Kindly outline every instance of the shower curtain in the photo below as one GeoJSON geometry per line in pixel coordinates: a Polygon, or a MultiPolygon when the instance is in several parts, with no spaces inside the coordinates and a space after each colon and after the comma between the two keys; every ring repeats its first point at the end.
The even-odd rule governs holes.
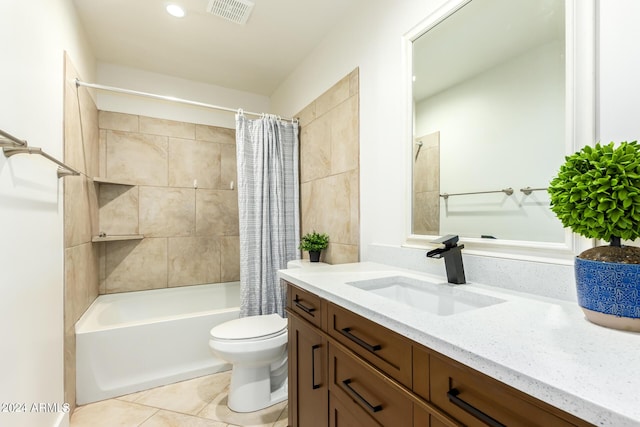
{"type": "Polygon", "coordinates": [[[301,257],[298,249],[300,236],[299,210],[298,122],[286,122],[273,116],[266,115],[259,119],[250,120],[240,113],[236,117],[236,142],[238,173],[238,193],[240,236],[240,262],[241,316],[248,316],[277,313],[284,317],[285,291],[278,281],[277,270],[286,267],[287,261],[301,257]]]}

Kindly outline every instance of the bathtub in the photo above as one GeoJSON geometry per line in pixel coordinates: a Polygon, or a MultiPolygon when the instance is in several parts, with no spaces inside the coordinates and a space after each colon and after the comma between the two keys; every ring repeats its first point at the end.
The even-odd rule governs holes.
{"type": "Polygon", "coordinates": [[[96,299],[75,325],[76,339],[76,402],[80,405],[230,369],[230,365],[212,355],[208,346],[209,330],[215,325],[239,317],[239,282],[223,283],[103,295],[96,299]]]}

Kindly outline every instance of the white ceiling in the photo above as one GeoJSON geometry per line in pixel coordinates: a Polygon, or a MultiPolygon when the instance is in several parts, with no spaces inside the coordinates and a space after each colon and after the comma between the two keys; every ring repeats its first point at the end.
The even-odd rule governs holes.
{"type": "Polygon", "coordinates": [[[149,71],[269,96],[313,49],[318,45],[334,26],[358,7],[366,7],[367,0],[256,0],[251,16],[245,25],[235,24],[206,12],[208,0],[73,0],[98,61],[149,71]],[[180,4],[186,11],[186,16],[180,19],[170,16],[164,9],[168,3],[180,4]]]}

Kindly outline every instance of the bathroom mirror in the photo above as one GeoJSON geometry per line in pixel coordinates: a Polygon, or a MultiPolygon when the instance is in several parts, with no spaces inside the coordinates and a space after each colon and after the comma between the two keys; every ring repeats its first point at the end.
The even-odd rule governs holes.
{"type": "Polygon", "coordinates": [[[411,135],[408,149],[411,165],[411,211],[409,243],[426,242],[444,234],[458,234],[472,247],[488,249],[505,248],[545,248],[572,254],[575,241],[550,211],[546,187],[555,174],[565,155],[594,142],[593,57],[594,35],[594,3],[570,0],[467,0],[447,2],[406,37],[412,118],[411,135]]]}

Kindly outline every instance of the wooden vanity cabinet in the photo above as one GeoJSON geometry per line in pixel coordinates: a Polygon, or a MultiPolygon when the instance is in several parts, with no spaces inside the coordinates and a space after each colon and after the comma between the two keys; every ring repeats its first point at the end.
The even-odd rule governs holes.
{"type": "Polygon", "coordinates": [[[312,427],[316,426],[349,427],[387,426],[392,427],[424,427],[549,426],[558,427],[571,426],[586,427],[590,424],[408,339],[401,335],[291,284],[287,284],[287,310],[289,318],[289,422],[291,427],[312,427]]]}

